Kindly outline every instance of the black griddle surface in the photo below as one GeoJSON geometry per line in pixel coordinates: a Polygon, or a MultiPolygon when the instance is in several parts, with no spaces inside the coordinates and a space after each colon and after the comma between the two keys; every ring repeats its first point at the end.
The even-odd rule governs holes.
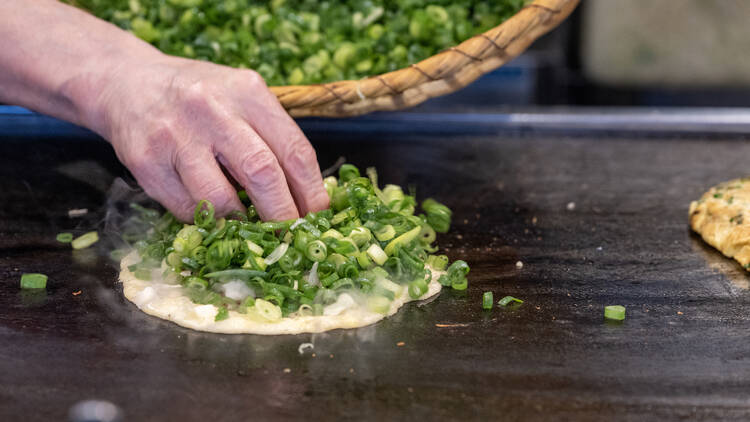
{"type": "Polygon", "coordinates": [[[3,138],[0,144],[0,420],[61,420],[76,401],[93,398],[109,400],[121,407],[127,420],[407,419],[530,420],[712,420],[747,419],[750,414],[750,298],[748,274],[705,245],[687,229],[687,204],[717,182],[747,174],[750,143],[739,139],[617,138],[510,135],[472,137],[330,136],[313,135],[323,167],[343,155],[356,165],[378,167],[381,182],[415,186],[419,197],[433,196],[453,208],[455,221],[450,234],[438,238],[452,259],[465,259],[472,266],[467,292],[445,291],[428,305],[409,304],[393,317],[367,328],[298,336],[219,335],[195,332],[143,314],[123,299],[115,265],[92,250],[74,252],[55,241],[55,234],[68,229],[87,230],[104,217],[105,192],[115,177],[127,174],[106,143],[88,138],[3,138]],[[520,308],[481,310],[481,295],[490,289],[497,299],[509,294],[526,300],[520,308]],[[51,276],[46,292],[30,293],[18,289],[21,272],[42,272],[51,276]],[[627,318],[621,325],[603,321],[603,306],[612,304],[627,306],[627,318]],[[69,208],[89,208],[92,212],[80,221],[67,218],[69,208]],[[296,350],[304,342],[315,343],[314,355],[296,350]]]}

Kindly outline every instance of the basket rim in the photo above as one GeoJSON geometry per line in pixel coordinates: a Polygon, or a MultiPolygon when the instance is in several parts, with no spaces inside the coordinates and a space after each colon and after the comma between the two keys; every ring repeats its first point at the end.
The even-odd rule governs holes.
{"type": "Polygon", "coordinates": [[[521,53],[534,40],[556,26],[569,15],[580,0],[534,0],[497,26],[467,39],[457,45],[445,49],[427,58],[403,68],[354,80],[342,80],[318,84],[273,86],[269,87],[292,116],[349,116],[380,110],[392,110],[416,105],[427,99],[460,89],[483,74],[495,69],[521,53]]]}

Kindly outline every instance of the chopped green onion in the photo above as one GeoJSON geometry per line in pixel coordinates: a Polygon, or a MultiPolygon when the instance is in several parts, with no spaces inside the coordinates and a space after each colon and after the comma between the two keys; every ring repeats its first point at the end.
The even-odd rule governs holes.
{"type": "Polygon", "coordinates": [[[452,281],[451,283],[451,287],[455,290],[466,290],[468,286],[468,280],[464,277],[457,280],[452,281]]]}
{"type": "Polygon", "coordinates": [[[362,251],[355,255],[357,262],[362,269],[367,269],[371,266],[372,262],[368,256],[367,252],[362,251]]]}
{"type": "Polygon", "coordinates": [[[134,275],[137,279],[146,281],[150,281],[152,278],[152,270],[148,268],[138,268],[134,271],[134,275]]]}
{"type": "Polygon", "coordinates": [[[109,255],[110,259],[114,261],[120,261],[128,254],[129,250],[125,248],[118,248],[120,249],[115,249],[110,252],[109,255]]]}
{"type": "Polygon", "coordinates": [[[401,285],[387,279],[378,279],[376,282],[376,286],[382,290],[382,291],[386,291],[391,293],[394,297],[400,295],[403,290],[403,288],[401,285]]]}
{"type": "Polygon", "coordinates": [[[58,242],[63,243],[70,243],[73,239],[73,235],[74,234],[65,232],[66,233],[61,233],[57,234],[56,239],[58,242]]]}
{"type": "Polygon", "coordinates": [[[42,289],[46,288],[48,277],[47,275],[39,273],[25,273],[21,275],[20,287],[23,289],[42,289]]]}
{"type": "Polygon", "coordinates": [[[375,236],[379,241],[384,242],[392,239],[396,236],[396,231],[392,225],[388,224],[389,225],[385,225],[374,231],[375,236]]]}
{"type": "Polygon", "coordinates": [[[215,216],[215,212],[213,204],[207,200],[201,200],[196,207],[194,213],[194,224],[199,227],[205,229],[209,230],[213,228],[216,224],[215,216]]]}
{"type": "Polygon", "coordinates": [[[215,317],[216,322],[230,318],[229,317],[229,315],[228,308],[221,306],[223,307],[219,307],[218,311],[215,317]]]}
{"type": "Polygon", "coordinates": [[[256,313],[263,318],[268,321],[273,322],[280,320],[282,317],[282,312],[280,307],[266,300],[262,299],[256,299],[254,302],[254,306],[253,308],[256,313]]]}
{"type": "Polygon", "coordinates": [[[437,271],[441,271],[447,267],[449,260],[446,255],[429,255],[426,261],[426,265],[437,271]]]}
{"type": "Polygon", "coordinates": [[[251,296],[249,296],[244,299],[240,305],[239,309],[247,310],[245,309],[247,308],[256,306],[255,305],[255,298],[251,296]]]}
{"type": "Polygon", "coordinates": [[[384,250],[386,254],[390,256],[395,252],[397,247],[403,246],[414,240],[417,237],[421,230],[421,227],[416,227],[410,230],[393,240],[386,246],[384,250]]]}
{"type": "Polygon", "coordinates": [[[372,237],[370,230],[365,227],[357,227],[349,234],[349,238],[353,240],[357,247],[361,247],[367,244],[371,241],[372,237]]]}
{"type": "Polygon", "coordinates": [[[73,249],[81,249],[88,248],[99,240],[98,234],[95,230],[90,232],[86,233],[79,237],[72,240],[71,245],[73,249]]]}
{"type": "Polygon", "coordinates": [[[338,186],[338,182],[336,178],[337,177],[331,176],[324,178],[324,187],[327,192],[329,196],[329,198],[332,198],[333,190],[338,186]]]}
{"type": "Polygon", "coordinates": [[[408,287],[408,293],[412,299],[417,299],[427,293],[428,287],[427,283],[423,280],[417,280],[410,283],[408,287]]]}
{"type": "Polygon", "coordinates": [[[354,80],[406,67],[496,26],[517,12],[528,2],[521,0],[442,2],[408,1],[353,1],[331,2],[312,1],[206,0],[132,0],[128,1],[80,0],[64,0],[133,33],[168,54],[209,61],[235,67],[249,67],[257,70],[269,85],[314,84],[346,79],[354,80]]]}
{"type": "Polygon", "coordinates": [[[499,302],[498,300],[498,304],[502,306],[506,306],[512,302],[515,302],[520,304],[524,301],[511,296],[504,296],[499,302]]]}
{"type": "Polygon", "coordinates": [[[388,258],[386,254],[380,246],[375,243],[372,243],[366,252],[369,257],[376,263],[379,265],[383,265],[388,258]]]}
{"type": "Polygon", "coordinates": [[[424,244],[428,245],[435,241],[436,237],[436,231],[428,224],[424,224],[421,228],[419,235],[419,240],[424,244]]]}
{"type": "Polygon", "coordinates": [[[264,260],[267,265],[271,265],[275,263],[285,255],[289,247],[289,243],[280,243],[264,260]]]}
{"type": "Polygon", "coordinates": [[[331,224],[334,225],[340,224],[345,221],[356,216],[356,212],[353,208],[349,207],[334,215],[331,220],[331,224]]]}
{"type": "Polygon", "coordinates": [[[208,288],[208,282],[200,277],[190,276],[185,281],[185,287],[190,289],[205,290],[208,288]]]}
{"type": "Polygon", "coordinates": [[[374,312],[382,314],[386,314],[390,311],[391,305],[391,301],[387,297],[381,296],[371,296],[367,298],[367,305],[368,309],[374,312]]]}
{"type": "Polygon", "coordinates": [[[320,236],[321,239],[329,238],[340,239],[344,238],[344,235],[337,230],[335,229],[329,229],[320,236]]]}
{"type": "Polygon", "coordinates": [[[345,183],[355,178],[360,177],[360,173],[358,169],[354,166],[350,164],[343,164],[339,169],[339,180],[345,183]]]}
{"type": "Polygon", "coordinates": [[[483,309],[488,310],[492,309],[492,308],[494,304],[493,293],[490,291],[488,291],[483,293],[482,305],[483,309]]]}
{"type": "Polygon", "coordinates": [[[187,226],[178,232],[172,246],[177,254],[185,255],[202,244],[203,239],[202,235],[198,231],[198,226],[187,226]]]}
{"type": "Polygon", "coordinates": [[[326,244],[319,240],[315,240],[308,244],[305,252],[306,257],[312,261],[319,262],[324,261],[327,256],[327,249],[326,244]]]}
{"type": "Polygon", "coordinates": [[[439,203],[432,199],[427,199],[422,204],[422,209],[427,213],[427,222],[436,232],[445,233],[449,230],[452,216],[452,213],[450,209],[444,205],[439,203]]]}
{"type": "Polygon", "coordinates": [[[322,315],[324,307],[336,302],[339,290],[347,290],[364,299],[359,303],[377,312],[389,313],[394,299],[421,299],[428,293],[433,274],[429,269],[445,271],[437,281],[458,290],[467,289],[469,268],[464,261],[457,261],[450,265],[446,255],[430,255],[437,250],[435,231],[422,215],[415,215],[415,198],[394,185],[387,185],[383,191],[378,190],[376,171],[368,170],[368,178],[359,176],[359,171],[353,165],[341,168],[342,179],[328,179],[327,185],[331,190],[331,209],[308,213],[302,218],[279,222],[262,222],[248,197],[244,202],[248,213],[230,213],[231,218],[215,218],[213,204],[203,200],[195,207],[194,224],[183,224],[169,213],[163,215],[139,206],[131,207],[139,214],[126,222],[128,232],[124,237],[140,255],[141,261],[127,266],[139,279],[148,280],[165,262],[168,267],[164,272],[180,281],[187,296],[195,303],[216,305],[221,318],[225,312],[234,311],[266,322],[290,315],[322,315]],[[250,290],[251,299],[235,300],[245,286],[250,290]],[[223,283],[239,283],[224,288],[223,283]]]}
{"type": "Polygon", "coordinates": [[[604,315],[606,319],[621,321],[625,319],[626,307],[619,305],[612,305],[608,306],[605,306],[604,315]]]}
{"type": "Polygon", "coordinates": [[[266,275],[266,273],[262,271],[258,271],[245,269],[229,269],[227,270],[218,271],[205,274],[205,278],[218,278],[227,280],[236,279],[248,281],[254,277],[262,277],[266,275]]]}

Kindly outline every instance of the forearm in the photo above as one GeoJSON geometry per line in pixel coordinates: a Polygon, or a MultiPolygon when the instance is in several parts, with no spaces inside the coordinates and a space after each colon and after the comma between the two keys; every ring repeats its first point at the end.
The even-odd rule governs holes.
{"type": "Polygon", "coordinates": [[[106,86],[116,77],[118,70],[137,60],[162,54],[151,46],[128,33],[75,8],[53,0],[32,0],[26,1],[0,0],[0,62],[0,102],[19,105],[87,127],[101,133],[102,118],[97,110],[106,86]]]}
{"type": "Polygon", "coordinates": [[[256,72],[167,56],[127,32],[56,0],[0,0],[0,102],[18,104],[92,129],[110,142],[121,161],[127,166],[146,192],[166,206],[180,219],[190,222],[195,204],[204,199],[211,200],[220,216],[243,207],[234,187],[224,174],[224,169],[245,188],[263,219],[284,220],[325,208],[328,203],[314,149],[256,72]]]}

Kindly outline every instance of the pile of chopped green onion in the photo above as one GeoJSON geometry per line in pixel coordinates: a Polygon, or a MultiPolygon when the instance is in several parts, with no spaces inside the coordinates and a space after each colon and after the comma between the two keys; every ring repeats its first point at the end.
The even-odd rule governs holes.
{"type": "Polygon", "coordinates": [[[386,185],[382,190],[378,187],[377,174],[373,168],[367,169],[367,177],[362,177],[356,166],[345,164],[339,168],[339,177],[327,177],[323,182],[331,200],[331,209],[310,213],[301,219],[278,222],[262,222],[243,191],[239,195],[247,207],[247,212],[236,211],[225,218],[215,218],[213,205],[204,199],[195,208],[194,224],[182,224],[170,213],[160,214],[154,210],[134,204],[136,224],[127,224],[132,229],[124,237],[135,239],[132,227],[144,235],[134,243],[142,261],[128,267],[138,279],[147,280],[165,263],[167,274],[172,273],[187,290],[188,295],[195,303],[219,306],[218,319],[226,318],[230,309],[244,314],[250,306],[262,305],[263,311],[285,316],[297,312],[320,315],[324,307],[336,301],[341,292],[356,292],[357,296],[365,297],[371,311],[387,313],[394,298],[406,289],[411,298],[416,299],[427,293],[432,274],[427,267],[444,272],[437,281],[458,290],[466,289],[469,266],[462,260],[450,264],[446,255],[437,255],[436,232],[444,233],[449,230],[452,213],[447,207],[429,198],[422,203],[423,214],[415,214],[417,204],[414,196],[405,194],[397,185],[386,185]],[[243,282],[252,294],[241,301],[226,297],[224,285],[230,282],[243,282]]]}
{"type": "Polygon", "coordinates": [[[523,7],[525,0],[499,0],[491,1],[469,0],[346,0],[340,1],[294,0],[62,0],[84,9],[131,32],[168,54],[209,61],[236,67],[256,69],[270,85],[312,84],[347,79],[355,79],[403,68],[500,24],[523,7]]]}

